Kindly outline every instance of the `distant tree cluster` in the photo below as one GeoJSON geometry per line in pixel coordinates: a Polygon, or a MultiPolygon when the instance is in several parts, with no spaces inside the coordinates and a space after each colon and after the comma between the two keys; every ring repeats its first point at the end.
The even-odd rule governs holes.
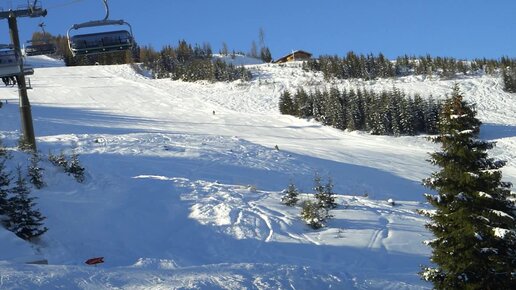
{"type": "Polygon", "coordinates": [[[183,40],[179,42],[177,47],[165,46],[161,51],[157,52],[151,47],[142,47],[140,50],[140,59],[144,66],[152,71],[155,77],[160,78],[170,78],[174,80],[193,81],[204,80],[213,81],[232,81],[240,79],[247,80],[251,80],[251,73],[242,66],[236,67],[221,60],[212,60],[212,50],[210,45],[205,43],[202,47],[198,45],[192,46],[183,40]]]}
{"type": "Polygon", "coordinates": [[[516,93],[516,65],[512,65],[514,66],[510,66],[503,69],[503,74],[504,90],[508,92],[515,93],[516,93]]]}
{"type": "Polygon", "coordinates": [[[444,57],[431,57],[430,55],[417,57],[404,55],[406,56],[399,57],[394,61],[390,61],[381,53],[376,56],[372,54],[364,55],[362,54],[358,55],[353,52],[348,52],[345,57],[333,56],[322,56],[317,59],[312,59],[303,63],[303,69],[310,71],[321,71],[326,79],[336,78],[340,79],[359,78],[370,80],[378,78],[396,77],[410,75],[438,75],[443,77],[452,78],[458,74],[469,75],[481,72],[488,74],[493,74],[505,67],[516,65],[516,59],[510,59],[503,56],[500,60],[484,59],[477,59],[470,61],[458,60],[454,58],[444,57]]]}
{"type": "Polygon", "coordinates": [[[334,87],[327,91],[316,90],[312,92],[308,92],[301,88],[294,93],[285,90],[280,96],[279,107],[281,113],[296,116],[302,118],[314,118],[324,124],[343,130],[359,130],[368,131],[376,135],[400,135],[433,134],[438,133],[438,127],[440,103],[431,98],[425,100],[419,95],[411,97],[396,89],[389,91],[376,92],[364,90],[345,90],[341,91],[334,87]]]}
{"type": "Polygon", "coordinates": [[[395,67],[390,61],[381,54],[377,56],[369,55],[358,55],[349,51],[345,57],[333,56],[320,56],[319,59],[311,59],[303,63],[303,69],[307,71],[321,71],[326,79],[337,78],[341,79],[358,78],[368,79],[383,78],[395,76],[395,67]]]}

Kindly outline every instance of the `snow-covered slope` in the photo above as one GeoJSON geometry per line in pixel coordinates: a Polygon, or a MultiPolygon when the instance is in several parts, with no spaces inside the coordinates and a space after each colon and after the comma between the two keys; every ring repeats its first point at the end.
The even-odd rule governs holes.
{"type": "MultiPolygon", "coordinates": [[[[340,131],[317,123],[279,114],[277,108],[279,92],[300,87],[328,86],[320,75],[301,71],[299,64],[281,65],[249,65],[255,77],[250,83],[190,83],[149,79],[136,73],[130,66],[40,67],[35,69],[30,96],[38,145],[40,152],[76,151],[87,170],[87,181],[82,185],[44,161],[46,188],[34,191],[49,228],[38,247],[33,249],[0,228],[0,288],[97,289],[108,288],[158,289],[179,288],[240,289],[244,288],[347,289],[417,289],[431,286],[418,279],[419,265],[428,263],[429,249],[420,242],[431,237],[424,227],[425,219],[415,213],[416,208],[427,208],[421,195],[426,191],[419,182],[434,170],[425,160],[436,147],[422,136],[398,138],[340,131]],[[299,220],[299,208],[288,208],[280,203],[281,191],[292,180],[302,191],[310,193],[315,172],[333,179],[339,204],[326,228],[314,232],[299,220]],[[96,268],[87,267],[83,261],[94,256],[105,256],[106,263],[96,268]],[[30,255],[47,258],[50,265],[24,265],[30,255]],[[389,197],[397,201],[394,207],[386,203],[389,197]]],[[[409,93],[417,92],[424,96],[444,97],[456,81],[470,101],[477,103],[481,120],[486,123],[481,131],[485,138],[498,141],[498,147],[491,152],[492,156],[510,161],[503,171],[505,180],[516,182],[516,103],[513,95],[502,92],[499,78],[484,76],[451,81],[415,77],[367,82],[343,81],[332,84],[341,87],[361,87],[389,90],[393,85],[409,93]]],[[[8,104],[1,109],[0,137],[13,149],[20,132],[16,89],[0,88],[8,104]]],[[[26,163],[26,155],[13,151],[15,163],[26,163]]]]}

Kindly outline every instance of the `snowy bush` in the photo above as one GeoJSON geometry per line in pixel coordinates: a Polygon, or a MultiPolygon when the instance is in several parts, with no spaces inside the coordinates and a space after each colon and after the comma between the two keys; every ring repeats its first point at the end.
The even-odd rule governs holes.
{"type": "Polygon", "coordinates": [[[326,220],[328,216],[328,212],[325,208],[321,208],[318,203],[313,201],[308,200],[303,202],[302,206],[301,215],[302,218],[308,226],[309,225],[312,229],[318,229],[323,227],[326,220]]]}

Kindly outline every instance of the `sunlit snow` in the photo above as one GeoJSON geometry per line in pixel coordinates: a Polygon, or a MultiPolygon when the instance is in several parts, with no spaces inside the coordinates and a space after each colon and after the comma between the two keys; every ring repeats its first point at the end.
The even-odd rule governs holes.
{"type": "MultiPolygon", "coordinates": [[[[130,65],[69,67],[45,57],[33,57],[29,59],[35,68],[29,93],[38,147],[42,153],[76,152],[86,171],[86,181],[82,185],[44,160],[46,188],[33,191],[49,230],[37,246],[29,245],[4,229],[0,229],[0,288],[45,289],[168,289],[172,288],[279,289],[419,289],[432,287],[419,278],[420,265],[429,264],[430,248],[422,243],[434,237],[423,227],[427,220],[417,213],[418,209],[432,210],[424,199],[421,181],[435,170],[426,160],[437,147],[423,136],[407,137],[372,136],[363,132],[345,132],[323,126],[317,122],[278,114],[278,95],[285,89],[294,90],[301,86],[311,89],[334,85],[340,88],[397,89],[443,99],[457,82],[466,99],[477,104],[478,116],[482,120],[481,137],[498,143],[489,155],[509,161],[502,170],[505,181],[516,182],[516,103],[513,95],[503,92],[501,78],[489,76],[466,77],[454,80],[415,76],[371,81],[349,80],[327,83],[320,74],[303,71],[298,63],[284,65],[262,64],[248,65],[254,76],[251,82],[214,83],[155,80],[136,73],[130,65]],[[325,228],[311,230],[299,218],[300,208],[281,205],[281,192],[291,180],[303,193],[301,200],[309,198],[316,171],[325,180],[331,176],[338,194],[338,204],[325,228]],[[105,257],[105,263],[95,267],[84,265],[86,258],[105,257]],[[50,265],[30,265],[23,262],[47,259],[50,265]]],[[[0,136],[8,147],[14,151],[20,130],[17,88],[2,87],[0,98],[5,104],[0,110],[0,136]]],[[[27,155],[13,151],[13,164],[26,164],[27,155]]]]}

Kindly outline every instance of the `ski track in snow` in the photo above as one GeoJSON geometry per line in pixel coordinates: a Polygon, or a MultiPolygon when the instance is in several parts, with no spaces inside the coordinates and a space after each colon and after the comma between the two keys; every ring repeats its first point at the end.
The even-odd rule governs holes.
{"type": "MultiPolygon", "coordinates": [[[[49,289],[164,289],[177,288],[336,289],[420,289],[430,287],[417,277],[418,265],[428,263],[429,248],[420,243],[432,237],[424,228],[425,219],[414,211],[429,206],[423,202],[421,180],[435,170],[425,160],[437,147],[422,136],[404,137],[373,136],[360,132],[345,132],[322,126],[316,122],[279,115],[277,108],[279,94],[286,89],[293,91],[301,86],[311,89],[333,86],[342,88],[390,89],[394,86],[407,93],[444,98],[456,82],[468,100],[477,104],[478,116],[484,122],[481,137],[498,142],[491,156],[509,161],[503,170],[504,180],[516,183],[516,104],[514,94],[503,93],[500,78],[483,76],[446,80],[417,76],[369,81],[353,80],[325,82],[321,74],[304,72],[298,63],[283,65],[250,65],[254,78],[250,83],[193,83],[150,79],[137,73],[129,66],[58,67],[55,61],[37,57],[30,95],[39,150],[43,152],[76,151],[87,169],[87,182],[78,186],[69,176],[45,163],[47,188],[36,192],[50,228],[37,252],[10,233],[0,228],[0,245],[12,249],[11,253],[0,253],[0,280],[0,289],[49,289]],[[310,192],[314,172],[333,177],[339,204],[325,228],[315,231],[309,229],[299,218],[299,207],[286,207],[280,203],[281,193],[291,178],[302,192],[310,192]],[[106,254],[106,264],[97,268],[81,267],[84,259],[106,254]],[[46,257],[52,265],[42,266],[21,264],[21,262],[46,257]],[[385,201],[393,197],[397,204],[393,207],[385,201]]],[[[17,90],[3,87],[1,96],[10,103],[1,109],[0,137],[11,147],[16,143],[19,129],[17,90]]],[[[27,162],[21,154],[15,154],[16,163],[27,162]]]]}

